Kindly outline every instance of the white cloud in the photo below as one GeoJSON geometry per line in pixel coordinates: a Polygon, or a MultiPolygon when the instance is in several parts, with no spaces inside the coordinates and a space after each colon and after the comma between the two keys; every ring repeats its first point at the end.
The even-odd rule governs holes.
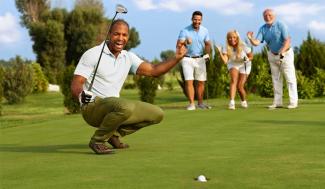
{"type": "Polygon", "coordinates": [[[313,21],[310,22],[309,25],[308,25],[311,30],[317,32],[324,33],[325,29],[325,22],[321,22],[313,20],[313,21]]]}
{"type": "Polygon", "coordinates": [[[18,41],[20,38],[19,25],[17,20],[10,12],[6,12],[2,17],[0,14],[0,43],[12,43],[18,41]]]}
{"type": "Polygon", "coordinates": [[[307,3],[287,3],[289,4],[285,4],[273,7],[273,8],[278,16],[279,15],[281,18],[282,19],[291,24],[296,24],[302,21],[307,17],[309,16],[313,16],[321,14],[325,9],[325,6],[323,5],[307,3]]]}
{"type": "Polygon", "coordinates": [[[142,10],[153,10],[159,8],[151,1],[153,0],[134,0],[133,2],[142,10]]]}
{"type": "Polygon", "coordinates": [[[137,5],[139,9],[144,10],[148,10],[163,9],[173,11],[181,11],[189,9],[198,8],[198,9],[203,8],[213,10],[217,12],[218,13],[226,15],[236,15],[245,13],[249,13],[253,9],[254,5],[253,3],[248,2],[244,0],[226,0],[228,1],[222,0],[162,0],[158,1],[148,0],[133,0],[133,2],[137,5]]]}

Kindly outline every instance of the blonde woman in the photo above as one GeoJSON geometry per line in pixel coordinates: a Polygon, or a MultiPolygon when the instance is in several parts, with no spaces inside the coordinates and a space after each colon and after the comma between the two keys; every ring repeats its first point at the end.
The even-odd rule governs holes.
{"type": "Polygon", "coordinates": [[[243,42],[241,40],[237,31],[233,30],[227,33],[226,48],[222,51],[221,47],[217,47],[222,61],[226,64],[231,78],[230,85],[230,96],[229,109],[235,110],[235,100],[236,90],[238,89],[241,100],[241,106],[246,109],[248,106],[246,98],[246,92],[244,86],[250,73],[251,69],[251,62],[253,55],[251,49],[243,42]]]}

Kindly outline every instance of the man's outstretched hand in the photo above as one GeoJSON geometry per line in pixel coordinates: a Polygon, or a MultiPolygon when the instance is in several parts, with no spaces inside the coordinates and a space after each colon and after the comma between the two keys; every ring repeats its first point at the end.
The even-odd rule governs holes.
{"type": "Polygon", "coordinates": [[[187,51],[186,45],[184,44],[180,44],[176,47],[176,51],[175,55],[176,59],[181,59],[186,55],[187,51]]]}

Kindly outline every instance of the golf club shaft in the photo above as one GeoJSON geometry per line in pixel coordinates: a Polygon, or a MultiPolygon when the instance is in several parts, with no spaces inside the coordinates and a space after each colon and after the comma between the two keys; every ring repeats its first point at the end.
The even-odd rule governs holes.
{"type": "Polygon", "coordinates": [[[91,91],[94,81],[97,71],[97,70],[99,66],[100,61],[102,56],[103,51],[106,44],[107,39],[110,31],[111,26],[118,12],[116,12],[112,20],[110,25],[109,25],[107,33],[105,39],[104,43],[102,47],[98,61],[95,68],[91,82],[89,86],[88,91],[91,91]]]}

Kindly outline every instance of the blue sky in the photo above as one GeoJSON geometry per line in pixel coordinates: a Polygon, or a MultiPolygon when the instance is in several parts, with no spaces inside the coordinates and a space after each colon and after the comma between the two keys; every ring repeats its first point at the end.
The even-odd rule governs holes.
{"type": "MultiPolygon", "coordinates": [[[[140,34],[141,44],[132,51],[149,60],[159,57],[161,51],[170,49],[174,50],[177,38],[180,30],[191,23],[191,15],[193,11],[198,10],[203,12],[203,25],[209,29],[211,41],[218,45],[224,45],[226,32],[235,28],[244,39],[247,31],[253,31],[256,33],[258,29],[263,23],[262,13],[265,8],[273,8],[276,12],[278,20],[281,20],[287,24],[292,38],[293,46],[299,46],[306,37],[309,30],[315,38],[325,42],[325,4],[324,0],[297,0],[293,1],[273,0],[272,1],[248,0],[104,0],[105,14],[108,18],[112,18],[116,4],[122,4],[128,8],[128,14],[117,16],[128,21],[131,27],[135,27],[140,34]]],[[[18,55],[28,59],[35,60],[35,55],[32,49],[32,43],[27,30],[20,25],[19,14],[16,9],[14,0],[0,0],[0,59],[7,60],[18,55]]],[[[51,0],[52,6],[61,7],[66,7],[69,11],[73,7],[74,1],[68,0],[51,0]]],[[[255,51],[259,51],[258,47],[255,51]]]]}

